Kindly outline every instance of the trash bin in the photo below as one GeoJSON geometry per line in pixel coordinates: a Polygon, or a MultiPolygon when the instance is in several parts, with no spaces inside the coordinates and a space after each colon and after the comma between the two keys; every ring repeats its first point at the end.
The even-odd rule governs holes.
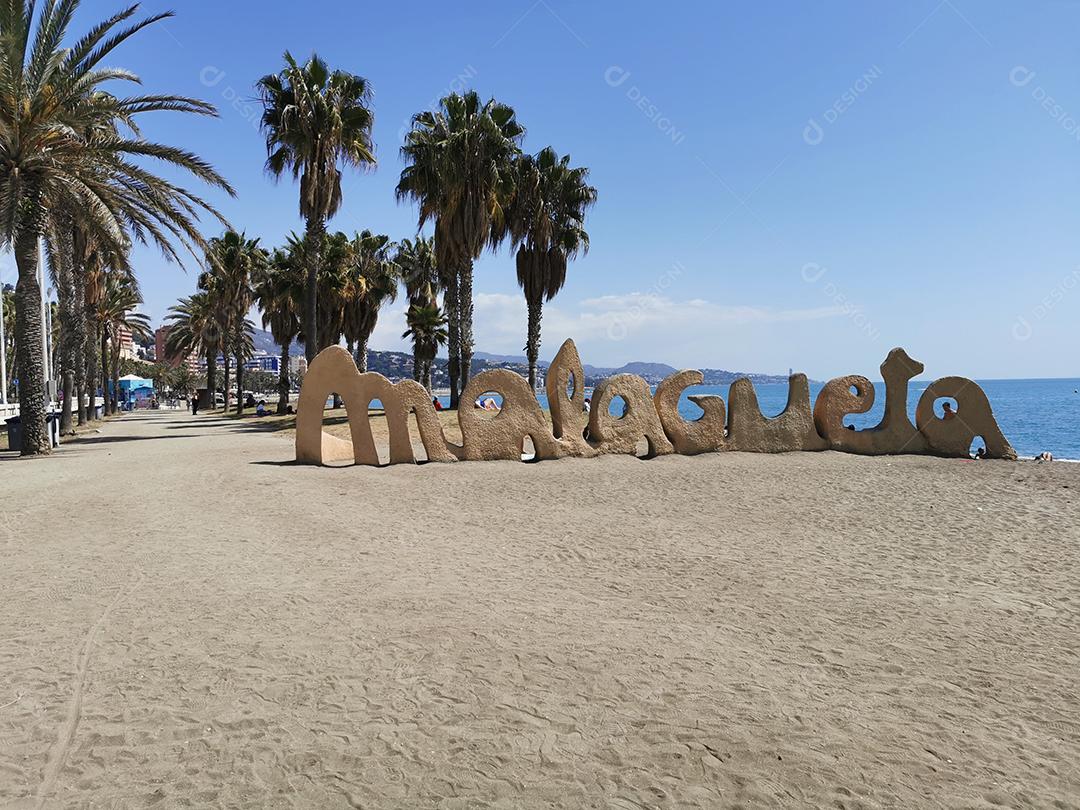
{"type": "Polygon", "coordinates": [[[21,421],[19,417],[15,416],[5,420],[7,435],[8,449],[14,451],[21,451],[21,429],[20,425],[21,421]]]}
{"type": "MultiPolygon", "coordinates": [[[[21,452],[22,448],[21,416],[16,416],[5,420],[9,450],[21,452]]],[[[55,448],[59,446],[59,429],[60,413],[49,411],[46,416],[46,424],[51,446],[55,448]]]]}

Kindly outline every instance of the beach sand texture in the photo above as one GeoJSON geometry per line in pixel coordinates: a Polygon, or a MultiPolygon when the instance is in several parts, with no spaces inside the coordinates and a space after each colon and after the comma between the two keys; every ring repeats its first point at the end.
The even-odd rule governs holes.
{"type": "Polygon", "coordinates": [[[31,807],[906,807],[1080,807],[1080,465],[863,457],[833,453],[599,459],[335,469],[291,466],[292,443],[219,417],[157,412],[128,415],[52,459],[26,462],[0,455],[3,496],[0,512],[0,806],[31,807]]]}

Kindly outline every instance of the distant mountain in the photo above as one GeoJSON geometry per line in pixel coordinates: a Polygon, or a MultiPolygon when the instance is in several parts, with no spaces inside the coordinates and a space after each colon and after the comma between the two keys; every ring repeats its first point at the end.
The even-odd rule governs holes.
{"type": "MultiPolygon", "coordinates": [[[[495,354],[484,352],[474,352],[474,360],[483,360],[490,364],[496,364],[503,363],[517,365],[527,365],[527,358],[523,355],[509,355],[495,354]]],[[[548,361],[540,360],[538,366],[546,369],[550,364],[548,361]]]]}
{"type": "MultiPolygon", "coordinates": [[[[636,374],[654,385],[679,370],[669,364],[638,361],[634,361],[617,368],[583,365],[587,385],[594,386],[605,378],[618,374],[636,374]]],[[[394,380],[412,378],[412,353],[385,351],[368,351],[368,369],[394,380]]],[[[472,373],[492,368],[508,368],[526,377],[529,372],[526,356],[475,352],[472,373]]],[[[788,375],[736,372],[718,369],[701,369],[705,385],[728,385],[736,379],[745,377],[756,383],[787,383],[788,375]]],[[[279,355],[280,349],[269,332],[257,328],[253,333],[256,353],[279,355]]],[[[448,387],[447,358],[441,357],[435,361],[434,377],[436,387],[448,387]]],[[[289,352],[294,356],[303,355],[303,347],[295,340],[289,352]]],[[[539,361],[538,366],[545,371],[550,365],[549,361],[539,361]]]]}
{"type": "MultiPolygon", "coordinates": [[[[271,333],[260,329],[254,329],[253,338],[256,354],[280,355],[281,349],[280,345],[275,341],[271,333]]],[[[294,340],[290,348],[290,355],[295,356],[303,355],[303,348],[299,342],[294,340]]]]}
{"type": "Polygon", "coordinates": [[[749,378],[753,383],[770,384],[788,382],[788,375],[774,375],[759,373],[734,372],[717,369],[701,369],[705,385],[728,385],[740,378],[749,378]]]}
{"type": "MultiPolygon", "coordinates": [[[[643,378],[651,384],[657,384],[667,377],[680,370],[666,364],[641,362],[635,361],[618,368],[610,368],[585,365],[584,368],[588,384],[594,385],[602,379],[618,374],[634,374],[643,378]]],[[[744,377],[756,383],[786,383],[788,379],[787,375],[774,375],[759,373],[737,372],[715,369],[700,369],[703,375],[703,385],[728,385],[735,380],[744,377]]]]}

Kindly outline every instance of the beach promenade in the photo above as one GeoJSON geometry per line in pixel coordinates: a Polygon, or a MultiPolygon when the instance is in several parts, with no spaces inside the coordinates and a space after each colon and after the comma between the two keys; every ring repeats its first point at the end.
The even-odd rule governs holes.
{"type": "Polygon", "coordinates": [[[293,443],[225,417],[146,411],[125,416],[47,459],[21,461],[0,452],[0,807],[765,807],[1080,807],[1080,465],[863,457],[830,453],[567,460],[530,465],[508,462],[337,469],[292,466],[293,443]]]}

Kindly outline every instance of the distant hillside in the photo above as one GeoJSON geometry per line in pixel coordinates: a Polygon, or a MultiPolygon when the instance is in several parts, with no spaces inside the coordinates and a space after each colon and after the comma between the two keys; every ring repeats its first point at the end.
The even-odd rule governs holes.
{"type": "MultiPolygon", "coordinates": [[[[496,364],[527,365],[527,357],[520,355],[509,355],[493,354],[485,352],[474,352],[474,360],[483,360],[489,364],[496,364]]],[[[538,366],[546,369],[550,364],[548,361],[540,360],[538,366]]]]}
{"type": "MultiPolygon", "coordinates": [[[[626,373],[640,376],[652,384],[657,384],[680,369],[667,364],[650,362],[634,361],[619,367],[601,367],[583,364],[587,385],[594,385],[606,378],[618,374],[626,373]]],[[[784,383],[788,382],[788,376],[749,372],[736,372],[718,369],[701,369],[705,385],[728,385],[735,380],[744,377],[761,384],[784,383]]],[[[527,359],[523,356],[490,354],[484,352],[475,352],[474,361],[483,360],[486,367],[503,367],[514,368],[527,376],[527,359]]],[[[539,360],[539,367],[546,370],[551,363],[539,360]]]]}
{"type": "MultiPolygon", "coordinates": [[[[635,361],[616,368],[584,365],[586,385],[594,386],[607,377],[624,373],[641,376],[648,382],[655,385],[678,370],[669,364],[635,361]]],[[[380,373],[393,380],[412,378],[412,357],[410,353],[387,351],[369,351],[368,356],[368,370],[380,373]]],[[[475,352],[472,373],[491,368],[508,368],[526,377],[529,372],[525,356],[475,352]]],[[[717,369],[701,369],[705,385],[728,385],[736,379],[746,377],[757,383],[787,383],[787,376],[757,373],[735,372],[717,369]]],[[[281,353],[270,332],[256,329],[254,333],[256,352],[274,355],[281,353]]],[[[447,358],[438,358],[435,364],[434,379],[436,387],[448,387],[447,358]]],[[[289,352],[294,356],[303,355],[303,347],[295,340],[289,352]]],[[[547,361],[539,361],[539,368],[546,370],[551,364],[547,361]]]]}
{"type": "MultiPolygon", "coordinates": [[[[281,351],[281,347],[277,343],[269,332],[259,329],[255,329],[253,335],[255,350],[257,354],[279,355],[281,351]]],[[[299,342],[294,340],[290,348],[290,354],[294,356],[298,356],[303,354],[303,347],[299,342]]]]}

